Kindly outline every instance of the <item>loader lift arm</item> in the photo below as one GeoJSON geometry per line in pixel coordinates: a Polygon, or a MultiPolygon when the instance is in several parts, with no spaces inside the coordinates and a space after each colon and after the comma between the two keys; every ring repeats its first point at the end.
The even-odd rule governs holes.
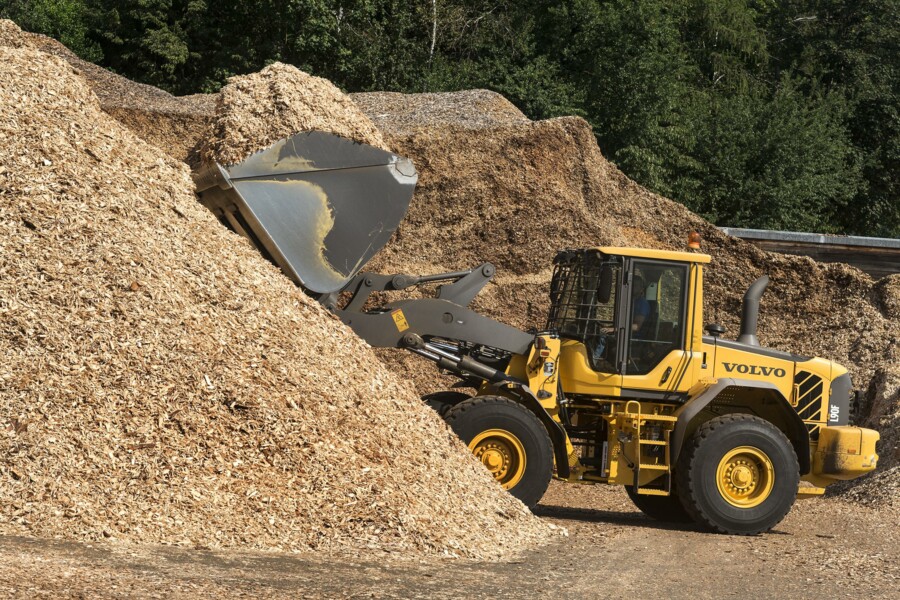
{"type": "Polygon", "coordinates": [[[569,477],[569,467],[565,431],[562,425],[548,414],[526,382],[508,375],[503,370],[472,357],[470,353],[478,353],[504,364],[513,354],[526,355],[534,342],[533,335],[478,314],[466,307],[494,276],[496,268],[488,262],[470,270],[422,276],[400,274],[390,275],[360,273],[342,290],[351,295],[341,306],[339,293],[323,295],[319,300],[373,347],[400,347],[434,362],[438,367],[465,379],[478,379],[513,396],[532,411],[546,427],[553,443],[558,476],[569,477]],[[422,283],[441,283],[435,298],[403,300],[370,310],[365,309],[368,299],[376,292],[401,291],[422,283]]]}
{"type": "Polygon", "coordinates": [[[436,338],[461,341],[513,354],[524,354],[534,339],[532,335],[478,314],[466,307],[491,279],[495,272],[493,265],[485,263],[474,269],[464,271],[423,276],[358,273],[343,290],[351,296],[341,307],[339,291],[319,298],[319,301],[337,315],[361,337],[374,347],[407,347],[402,338],[408,334],[417,334],[427,339],[436,338]],[[404,290],[420,284],[448,282],[438,288],[436,297],[400,300],[374,309],[366,309],[366,305],[372,294],[379,292],[404,290]]]}

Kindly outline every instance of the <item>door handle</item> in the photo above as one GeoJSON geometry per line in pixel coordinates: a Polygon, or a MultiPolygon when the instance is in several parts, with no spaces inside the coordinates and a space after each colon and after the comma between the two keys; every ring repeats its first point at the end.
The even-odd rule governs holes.
{"type": "Polygon", "coordinates": [[[664,372],[660,381],[660,385],[664,384],[668,379],[671,374],[672,370],[672,366],[666,368],[664,372]]]}

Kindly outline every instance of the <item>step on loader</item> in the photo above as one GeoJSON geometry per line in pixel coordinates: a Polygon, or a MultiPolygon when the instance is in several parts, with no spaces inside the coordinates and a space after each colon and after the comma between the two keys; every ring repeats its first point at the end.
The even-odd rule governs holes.
{"type": "Polygon", "coordinates": [[[409,159],[318,131],[289,137],[235,165],[207,164],[194,174],[199,198],[227,227],[247,237],[268,258],[372,346],[404,348],[460,379],[450,391],[425,396],[501,486],[531,507],[539,502],[552,477],[567,482],[623,485],[636,506],[653,519],[696,522],[715,532],[756,535],[778,525],[797,499],[821,495],[828,484],[865,475],[876,467],[878,432],[849,424],[855,397],[847,369],[835,362],[762,347],[756,336],[759,300],[769,281],[762,276],[745,293],[739,338],[725,339],[723,326],[703,323],[703,274],[712,257],[702,253],[611,247],[560,250],[554,259],[549,312],[542,330],[525,332],[474,312],[468,305],[496,273],[488,262],[466,271],[426,275],[366,273],[361,268],[386,244],[408,210],[418,175],[409,159]],[[433,286],[433,297],[375,303],[373,293],[433,286]]]}

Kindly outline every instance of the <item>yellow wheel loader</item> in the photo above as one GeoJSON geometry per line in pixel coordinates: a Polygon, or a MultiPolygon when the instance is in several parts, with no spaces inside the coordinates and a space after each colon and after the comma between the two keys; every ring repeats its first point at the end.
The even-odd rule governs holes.
{"type": "Polygon", "coordinates": [[[610,247],[563,250],[555,256],[548,318],[541,331],[525,332],[478,314],[467,307],[496,272],[490,263],[465,271],[422,276],[361,273],[362,266],[386,243],[408,209],[418,175],[409,159],[318,131],[294,135],[234,166],[207,165],[195,174],[199,198],[226,226],[248,237],[259,250],[372,346],[400,348],[419,355],[460,379],[452,390],[425,397],[503,487],[531,507],[538,503],[552,478],[569,482],[623,485],[638,508],[655,519],[696,522],[716,532],[751,535],[769,530],[783,519],[797,498],[821,495],[828,484],[861,476],[875,469],[877,432],[849,425],[854,396],[847,369],[831,361],[760,347],[756,334],[759,300],[769,280],[763,276],[744,295],[741,331],[736,341],[725,339],[722,326],[703,323],[703,272],[711,257],[701,253],[610,247]],[[434,297],[400,300],[373,306],[372,293],[434,285],[434,297]]]}

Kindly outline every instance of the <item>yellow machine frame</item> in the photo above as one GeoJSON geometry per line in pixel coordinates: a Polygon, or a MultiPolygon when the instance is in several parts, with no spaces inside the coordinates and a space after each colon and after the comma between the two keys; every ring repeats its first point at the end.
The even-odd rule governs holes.
{"type": "MultiPolygon", "coordinates": [[[[634,485],[637,493],[647,495],[670,495],[674,454],[671,441],[692,400],[717,387],[732,390],[729,407],[719,410],[760,413],[784,430],[790,439],[797,440],[797,432],[786,426],[782,407],[758,393],[762,388],[769,397],[786,399],[795,412],[810,415],[802,420],[806,430],[807,453],[797,452],[802,464],[808,465],[798,492],[799,498],[820,495],[827,484],[859,476],[875,468],[877,432],[850,426],[828,426],[828,394],[823,392],[827,385],[848,372],[843,366],[820,358],[793,360],[783,353],[749,349],[715,339],[704,338],[702,329],[703,267],[712,257],[697,253],[612,247],[599,247],[602,254],[684,263],[689,266],[687,324],[683,348],[668,353],[649,373],[638,375],[598,372],[591,368],[584,343],[540,334],[528,355],[514,356],[505,372],[512,377],[527,381],[542,408],[555,422],[562,423],[561,405],[570,411],[591,411],[606,422],[608,431],[600,464],[586,464],[567,434],[564,439],[569,473],[565,480],[571,482],[634,485]],[[681,404],[649,401],[635,397],[643,391],[681,393],[687,402],[681,404]],[[817,378],[820,382],[813,392],[800,393],[805,378],[817,378]],[[557,396],[560,390],[578,400],[560,404],[557,396]],[[734,389],[747,390],[746,399],[734,394],[734,389]],[[756,383],[765,387],[744,387],[756,383]]],[[[690,423],[682,423],[684,439],[703,419],[695,414],[690,423]]],[[[498,387],[484,382],[478,394],[497,394],[498,387]]]]}

